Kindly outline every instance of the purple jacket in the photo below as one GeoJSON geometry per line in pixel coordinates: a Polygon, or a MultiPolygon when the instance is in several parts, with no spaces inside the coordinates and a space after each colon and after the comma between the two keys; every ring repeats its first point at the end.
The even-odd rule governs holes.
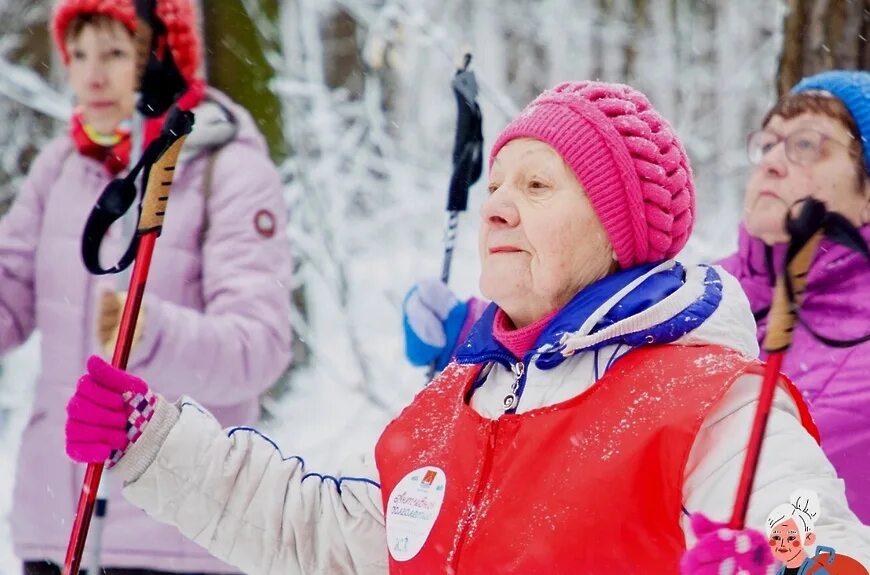
{"type": "MultiPolygon", "coordinates": [[[[827,347],[816,340],[801,325],[795,331],[793,343],[785,358],[783,372],[791,378],[806,398],[821,434],[823,449],[845,483],[847,497],[851,508],[865,524],[870,524],[870,342],[844,349],[827,347]]],[[[870,332],[870,263],[856,252],[824,239],[811,267],[801,316],[816,332],[833,339],[854,339],[870,332]]],[[[766,270],[763,243],[749,235],[741,225],[738,252],[720,263],[739,279],[755,314],[771,305],[772,283],[766,270]]],[[[784,256],[784,245],[774,248],[774,260],[779,270],[784,256]]],[[[766,332],[767,318],[758,321],[758,338],[761,343],[766,332]]],[[[860,229],[866,241],[870,242],[870,224],[860,229]]]]}
{"type": "MultiPolygon", "coordinates": [[[[265,144],[248,113],[212,89],[205,103],[196,110],[196,127],[184,146],[161,236],[157,244],[146,289],[142,339],[134,349],[127,367],[171,400],[190,393],[227,425],[253,423],[259,415],[259,395],[279,377],[290,360],[290,253],[286,233],[286,212],[279,175],[268,157],[265,144]],[[207,204],[202,193],[209,149],[220,145],[207,204]],[[209,225],[201,240],[205,209],[209,225]]],[[[108,280],[89,275],[81,262],[80,241],[85,219],[110,177],[100,164],[73,151],[71,140],[66,135],[53,141],[38,156],[13,205],[0,224],[0,353],[19,345],[37,328],[41,333],[41,372],[36,386],[33,412],[22,439],[11,520],[16,555],[23,560],[49,559],[62,565],[85,467],[69,462],[64,449],[65,406],[89,355],[101,352],[95,333],[97,297],[108,280]]],[[[170,571],[235,572],[174,530],[151,519],[121,498],[119,486],[111,473],[103,476],[111,490],[103,541],[102,566],[136,567],[170,571]]],[[[120,253],[125,245],[116,227],[106,240],[103,253],[120,253]]]]}

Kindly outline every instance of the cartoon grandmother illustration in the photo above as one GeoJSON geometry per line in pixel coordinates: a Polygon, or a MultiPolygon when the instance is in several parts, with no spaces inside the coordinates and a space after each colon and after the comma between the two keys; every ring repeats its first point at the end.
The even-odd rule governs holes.
{"type": "Polygon", "coordinates": [[[865,575],[869,572],[851,557],[836,553],[833,548],[817,545],[815,556],[809,554],[810,547],[817,544],[814,527],[820,512],[818,495],[812,490],[800,489],[791,494],[789,503],[777,506],[769,515],[767,521],[767,533],[770,547],[775,559],[782,564],[776,575],[865,575]]]}

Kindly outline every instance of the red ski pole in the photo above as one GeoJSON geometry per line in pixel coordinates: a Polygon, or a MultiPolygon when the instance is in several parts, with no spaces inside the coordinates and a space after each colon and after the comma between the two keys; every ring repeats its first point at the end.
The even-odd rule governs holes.
{"type": "MultiPolygon", "coordinates": [[[[179,122],[184,132],[169,134],[174,140],[147,169],[146,187],[137,228],[138,242],[133,270],[131,275],[128,294],[122,314],[112,361],[113,366],[120,369],[126,368],[132,344],[134,331],[144,292],[156,239],[160,234],[173,179],[174,172],[180,150],[192,125],[192,113],[183,112],[191,117],[187,122],[179,122]]],[[[104,465],[88,463],[71,533],[63,570],[63,575],[76,575],[79,569],[104,465]]],[[[167,125],[171,125],[171,120],[167,120],[167,125]]],[[[174,111],[170,112],[170,119],[174,111]]]]}
{"type": "Polygon", "coordinates": [[[806,242],[787,264],[784,274],[778,277],[770,310],[768,327],[763,345],[768,354],[758,406],[755,415],[740,481],[729,527],[738,530],[744,528],[746,514],[760,454],[761,447],[772,403],[784,356],[791,344],[801,300],[806,287],[808,271],[823,233],[819,228],[806,242]]]}

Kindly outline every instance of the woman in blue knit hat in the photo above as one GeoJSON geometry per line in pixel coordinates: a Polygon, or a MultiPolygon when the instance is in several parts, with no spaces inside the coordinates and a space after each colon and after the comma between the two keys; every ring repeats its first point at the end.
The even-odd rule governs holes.
{"type": "MultiPolygon", "coordinates": [[[[786,211],[798,201],[811,196],[826,203],[828,209],[842,214],[858,229],[865,241],[870,241],[870,145],[870,73],[859,71],[829,71],[803,79],[766,114],[761,128],[748,137],[748,156],[755,167],[746,186],[743,222],[740,228],[738,251],[721,264],[739,279],[757,319],[759,341],[765,336],[774,280],[774,270],[780,270],[789,236],[784,227],[786,211]]],[[[870,332],[870,264],[863,254],[824,239],[811,266],[807,289],[792,347],[785,359],[783,370],[801,389],[821,434],[821,445],[843,481],[850,507],[865,524],[870,524],[870,383],[870,343],[860,341],[870,332]]]]}

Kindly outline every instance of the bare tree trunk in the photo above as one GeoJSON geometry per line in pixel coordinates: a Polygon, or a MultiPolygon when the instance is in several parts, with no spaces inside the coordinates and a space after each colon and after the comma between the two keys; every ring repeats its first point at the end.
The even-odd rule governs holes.
{"type": "Polygon", "coordinates": [[[345,88],[353,99],[361,96],[363,84],[363,65],[357,40],[357,24],[352,15],[345,10],[338,8],[330,13],[321,23],[321,34],[324,46],[324,72],[327,86],[333,89],[340,88],[345,88]]]}
{"type": "Polygon", "coordinates": [[[841,68],[848,69],[867,69],[870,64],[870,45],[867,40],[870,29],[870,0],[788,0],[789,9],[783,24],[784,34],[783,45],[777,77],[778,94],[783,95],[803,77],[825,70],[841,68]]]}
{"type": "MultiPolygon", "coordinates": [[[[255,15],[250,13],[249,4],[243,0],[202,1],[204,40],[207,56],[206,61],[207,75],[210,84],[224,91],[250,112],[267,140],[273,159],[282,159],[287,152],[282,130],[280,101],[271,88],[270,83],[276,73],[267,57],[270,50],[278,50],[271,43],[273,39],[266,38],[253,20],[255,15]]],[[[275,26],[278,18],[278,0],[264,0],[256,4],[260,10],[256,17],[263,17],[275,26]]]]}
{"type": "MultiPolygon", "coordinates": [[[[48,81],[51,75],[52,52],[55,48],[49,33],[50,2],[43,0],[23,6],[12,1],[7,5],[0,5],[0,34],[5,44],[0,50],[0,57],[12,63],[28,67],[48,81]]],[[[27,172],[34,158],[57,126],[51,118],[12,102],[7,119],[4,113],[0,113],[4,126],[4,148],[0,154],[0,216],[7,211],[17,192],[18,184],[27,172]]]]}
{"type": "Polygon", "coordinates": [[[624,48],[624,55],[623,76],[629,83],[634,81],[636,77],[636,68],[639,49],[638,44],[640,39],[644,33],[649,31],[650,23],[648,0],[630,0],[631,10],[629,14],[629,22],[631,33],[627,36],[624,48]]]}
{"type": "MultiPolygon", "coordinates": [[[[290,138],[285,136],[281,101],[270,83],[279,75],[275,68],[280,65],[281,48],[279,0],[201,0],[199,4],[202,15],[204,41],[206,52],[206,70],[209,84],[225,92],[249,111],[266,139],[272,159],[279,165],[291,151],[290,138]]],[[[290,389],[289,376],[293,370],[307,364],[309,357],[308,345],[296,334],[292,343],[293,362],[288,369],[269,390],[268,397],[274,402],[290,389]]],[[[307,314],[307,304],[304,291],[299,287],[290,292],[293,308],[304,318],[307,314]]]]}
{"type": "MultiPolygon", "coordinates": [[[[29,22],[25,33],[21,35],[21,45],[10,54],[14,60],[21,64],[26,65],[47,80],[50,76],[51,70],[49,64],[52,60],[52,52],[54,45],[49,32],[48,17],[48,10],[37,9],[33,11],[33,19],[29,22]]],[[[34,114],[32,129],[46,135],[51,133],[54,124],[51,119],[41,115],[34,114]]],[[[26,171],[40,148],[35,140],[30,148],[24,150],[21,158],[22,166],[26,171]]]]}

